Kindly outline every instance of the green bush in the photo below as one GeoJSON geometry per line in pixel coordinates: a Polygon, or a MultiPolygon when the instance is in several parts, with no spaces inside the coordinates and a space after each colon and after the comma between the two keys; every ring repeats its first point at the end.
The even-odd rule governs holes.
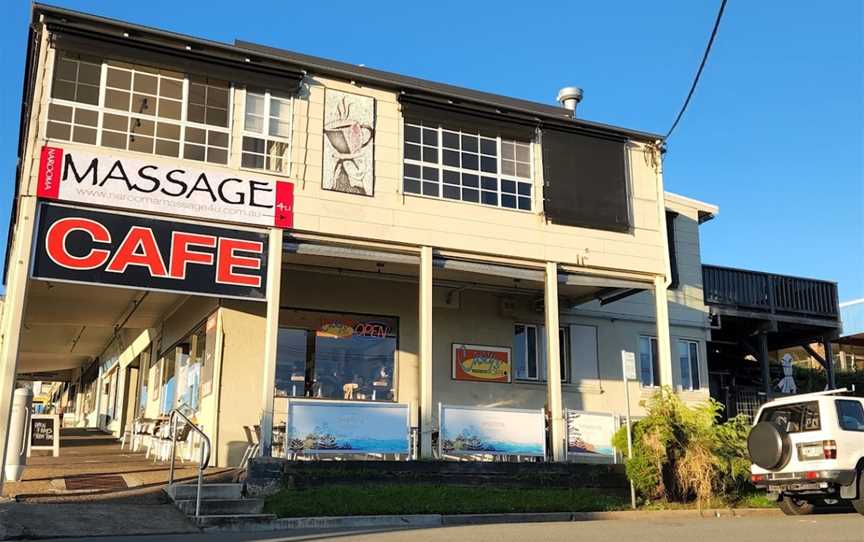
{"type": "MultiPolygon", "coordinates": [[[[713,400],[689,406],[667,388],[663,388],[650,397],[646,406],[648,415],[633,425],[633,458],[626,462],[627,475],[641,496],[649,500],[660,499],[672,502],[690,501],[695,498],[700,506],[718,496],[732,496],[749,486],[749,462],[745,441],[750,426],[745,418],[738,417],[722,424],[716,423],[722,406],[713,400]]],[[[622,428],[614,436],[613,445],[620,450],[627,450],[626,428],[622,428]]]]}

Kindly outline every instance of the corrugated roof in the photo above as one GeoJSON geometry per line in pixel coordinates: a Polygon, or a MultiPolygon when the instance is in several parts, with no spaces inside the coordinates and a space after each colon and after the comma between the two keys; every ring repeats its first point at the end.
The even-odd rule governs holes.
{"type": "Polygon", "coordinates": [[[77,21],[88,24],[91,31],[100,25],[105,26],[102,31],[114,35],[125,30],[129,36],[123,35],[132,44],[148,35],[164,40],[171,40],[196,46],[193,50],[240,54],[249,56],[249,62],[279,62],[288,70],[302,69],[308,73],[364,83],[401,92],[418,92],[451,101],[493,108],[503,112],[535,117],[542,122],[551,122],[559,126],[564,124],[596,131],[604,131],[642,141],[652,142],[663,139],[661,135],[570,117],[569,112],[561,107],[469,89],[323,58],[235,39],[234,45],[172,32],[68,9],[42,4],[34,4],[34,20],[39,12],[63,19],[68,24],[73,24],[77,21]]]}

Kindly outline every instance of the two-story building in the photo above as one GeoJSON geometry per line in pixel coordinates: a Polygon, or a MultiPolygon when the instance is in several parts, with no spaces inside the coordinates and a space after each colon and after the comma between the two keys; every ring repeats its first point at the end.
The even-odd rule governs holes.
{"type": "Polygon", "coordinates": [[[693,400],[707,399],[707,310],[702,299],[698,225],[716,214],[716,207],[664,192],[658,135],[582,120],[574,111],[582,92],[564,88],[561,105],[547,105],[475,91],[243,42],[224,44],[43,5],[34,5],[28,50],[15,195],[7,252],[0,409],[4,437],[15,375],[58,370],[67,375],[66,403],[71,422],[123,434],[138,419],[159,419],[181,404],[212,441],[217,465],[236,465],[248,448],[250,428],[259,429],[263,453],[286,454],[289,405],[319,400],[405,406],[420,458],[431,458],[438,439],[440,405],[547,411],[549,458],[566,459],[565,410],[624,415],[628,392],[634,416],[644,412],[640,400],[665,384],[693,400]],[[636,354],[635,373],[625,385],[622,352],[636,354]]]}

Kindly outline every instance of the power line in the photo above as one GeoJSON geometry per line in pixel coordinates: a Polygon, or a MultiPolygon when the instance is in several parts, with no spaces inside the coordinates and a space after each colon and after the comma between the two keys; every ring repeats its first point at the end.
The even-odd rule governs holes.
{"type": "Polygon", "coordinates": [[[684,103],[675,120],[665,136],[663,140],[668,140],[674,130],[677,126],[688,106],[699,80],[715,39],[725,8],[727,0],[722,0],[721,4],[719,8],[713,29],[697,72],[684,103]]]}

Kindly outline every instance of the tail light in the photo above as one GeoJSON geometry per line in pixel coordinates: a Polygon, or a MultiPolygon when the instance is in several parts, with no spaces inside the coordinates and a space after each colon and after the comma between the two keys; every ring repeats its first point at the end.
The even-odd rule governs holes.
{"type": "Polygon", "coordinates": [[[837,452],[836,441],[832,440],[826,440],[822,442],[823,451],[823,455],[824,459],[837,459],[837,452]]]}
{"type": "Polygon", "coordinates": [[[766,480],[766,476],[763,474],[752,474],[751,477],[751,482],[756,483],[766,480]]]}

